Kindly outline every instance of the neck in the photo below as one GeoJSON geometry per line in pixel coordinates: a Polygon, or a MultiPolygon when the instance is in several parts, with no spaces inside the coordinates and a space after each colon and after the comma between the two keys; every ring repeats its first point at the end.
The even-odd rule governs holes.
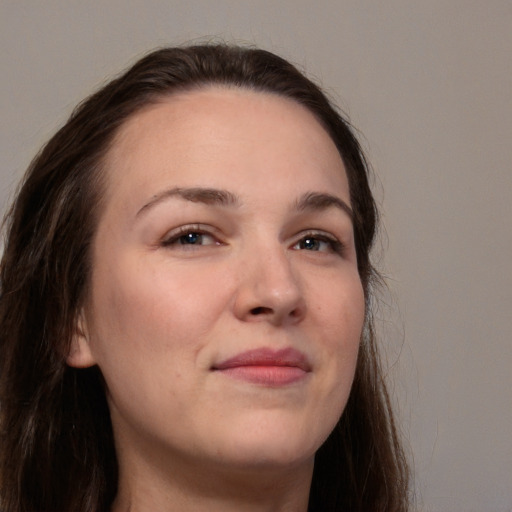
{"type": "Polygon", "coordinates": [[[268,467],[252,468],[229,468],[204,465],[187,467],[183,464],[168,464],[163,468],[153,465],[120,465],[120,474],[118,494],[112,508],[112,512],[151,512],[155,510],[165,512],[307,512],[309,493],[313,469],[313,460],[309,460],[293,467],[281,468],[268,467]]]}

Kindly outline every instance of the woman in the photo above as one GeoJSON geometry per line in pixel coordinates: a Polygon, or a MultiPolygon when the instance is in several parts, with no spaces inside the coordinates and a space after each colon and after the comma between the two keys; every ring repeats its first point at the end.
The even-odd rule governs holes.
{"type": "Polygon", "coordinates": [[[378,220],[364,157],[348,125],[314,84],[283,59],[264,51],[219,45],[156,50],[81,104],[33,162],[7,219],[7,237],[1,270],[1,353],[0,394],[1,406],[0,503],[2,511],[107,511],[184,510],[406,511],[407,473],[378,360],[371,318],[372,290],[378,278],[369,258],[378,220]]]}

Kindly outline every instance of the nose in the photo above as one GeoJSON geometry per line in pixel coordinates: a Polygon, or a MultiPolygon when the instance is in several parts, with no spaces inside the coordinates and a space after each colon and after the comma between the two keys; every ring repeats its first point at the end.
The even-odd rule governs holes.
{"type": "Polygon", "coordinates": [[[285,249],[278,245],[270,252],[267,244],[266,251],[251,250],[251,254],[245,256],[240,264],[238,285],[235,300],[235,316],[241,320],[252,322],[264,321],[274,325],[296,324],[302,320],[306,311],[306,304],[304,299],[302,287],[297,270],[294,269],[285,249]]]}

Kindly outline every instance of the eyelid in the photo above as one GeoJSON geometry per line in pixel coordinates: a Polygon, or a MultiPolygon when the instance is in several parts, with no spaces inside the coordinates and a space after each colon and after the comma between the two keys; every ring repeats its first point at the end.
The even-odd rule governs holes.
{"type": "MultiPolygon", "coordinates": [[[[207,245],[222,245],[222,241],[221,241],[217,230],[210,226],[198,223],[193,223],[191,224],[187,224],[171,230],[165,234],[160,243],[163,247],[170,247],[183,236],[190,233],[195,233],[212,237],[216,243],[207,245]]],[[[192,244],[188,248],[194,247],[192,244]]]]}
{"type": "MultiPolygon", "coordinates": [[[[292,248],[299,244],[303,240],[308,238],[313,238],[330,244],[332,252],[338,254],[342,255],[345,250],[345,244],[336,236],[329,232],[323,230],[315,229],[309,229],[301,232],[297,235],[293,244],[292,243],[292,248]]],[[[310,251],[313,252],[321,252],[319,251],[310,251]]]]}

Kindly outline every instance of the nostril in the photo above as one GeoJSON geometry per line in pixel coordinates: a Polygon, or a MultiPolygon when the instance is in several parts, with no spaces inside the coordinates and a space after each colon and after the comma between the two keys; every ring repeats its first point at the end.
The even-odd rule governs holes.
{"type": "Polygon", "coordinates": [[[272,313],[272,311],[270,308],[264,307],[257,307],[252,309],[251,309],[250,313],[255,316],[260,315],[272,313]]]}
{"type": "Polygon", "coordinates": [[[290,315],[292,318],[296,318],[300,317],[302,313],[300,309],[298,308],[297,308],[293,310],[290,315]]]}

